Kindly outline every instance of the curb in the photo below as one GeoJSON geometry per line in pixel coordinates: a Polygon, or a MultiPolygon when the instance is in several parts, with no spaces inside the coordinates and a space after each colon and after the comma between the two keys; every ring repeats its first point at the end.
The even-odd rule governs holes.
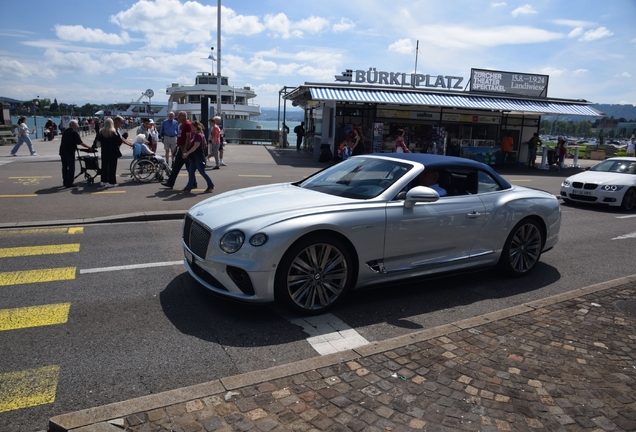
{"type": "Polygon", "coordinates": [[[167,220],[178,220],[184,218],[188,210],[178,210],[174,211],[158,211],[142,212],[118,215],[100,217],[76,219],[45,221],[34,221],[20,222],[0,223],[0,229],[46,227],[85,224],[117,223],[126,222],[145,222],[167,220]]]}
{"type": "Polygon", "coordinates": [[[477,326],[537,310],[550,305],[605,290],[636,281],[636,275],[631,275],[567,292],[487,314],[462,320],[409,334],[362,346],[357,348],[319,357],[312,358],[266,369],[223,378],[200,384],[79,411],[49,418],[48,432],[113,432],[122,430],[114,425],[122,425],[124,417],[137,413],[149,411],[199,398],[216,395],[236,389],[322,368],[392,350],[420,342],[462,331],[477,326]]]}

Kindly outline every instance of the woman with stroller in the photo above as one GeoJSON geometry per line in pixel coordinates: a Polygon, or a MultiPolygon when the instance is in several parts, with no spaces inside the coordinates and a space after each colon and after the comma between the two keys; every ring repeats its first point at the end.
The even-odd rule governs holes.
{"type": "Polygon", "coordinates": [[[11,151],[11,156],[17,156],[16,154],[19,149],[23,143],[27,143],[26,144],[32,156],[38,156],[34,149],[32,142],[29,135],[35,133],[35,128],[30,132],[29,129],[25,122],[26,122],[26,116],[21,116],[18,121],[18,140],[16,144],[11,151]]]}
{"type": "Polygon", "coordinates": [[[100,186],[117,187],[116,179],[117,159],[122,156],[120,146],[123,142],[132,147],[132,144],[127,143],[119,134],[115,127],[114,121],[110,118],[105,120],[104,125],[100,130],[97,140],[101,143],[102,155],[102,160],[101,179],[100,186]]]}
{"type": "Polygon", "coordinates": [[[214,185],[212,181],[205,171],[205,167],[204,163],[206,155],[205,142],[203,131],[203,124],[198,121],[194,121],[192,124],[195,130],[195,132],[190,142],[186,144],[186,148],[182,155],[183,158],[189,160],[188,169],[189,180],[185,188],[180,192],[185,193],[190,193],[195,183],[195,171],[198,171],[205,180],[207,184],[207,188],[203,193],[213,193],[214,185]]]}

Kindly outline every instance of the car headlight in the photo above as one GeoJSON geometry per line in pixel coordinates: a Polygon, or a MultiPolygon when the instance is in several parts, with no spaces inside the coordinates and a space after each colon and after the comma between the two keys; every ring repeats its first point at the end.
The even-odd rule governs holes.
{"type": "Polygon", "coordinates": [[[237,252],[242,246],[244,242],[245,238],[244,233],[238,230],[230,231],[223,235],[220,241],[220,248],[226,253],[231,254],[237,252]]]}
{"type": "Polygon", "coordinates": [[[568,179],[564,179],[562,183],[562,187],[568,187],[572,184],[571,183],[568,179]]]}
{"type": "Polygon", "coordinates": [[[261,246],[267,242],[268,238],[266,234],[264,233],[258,233],[256,234],[255,234],[250,238],[249,243],[253,246],[257,247],[261,246]]]}
{"type": "Polygon", "coordinates": [[[617,191],[622,189],[624,187],[621,185],[605,185],[601,187],[602,190],[609,191],[613,191],[611,192],[617,191]]]}

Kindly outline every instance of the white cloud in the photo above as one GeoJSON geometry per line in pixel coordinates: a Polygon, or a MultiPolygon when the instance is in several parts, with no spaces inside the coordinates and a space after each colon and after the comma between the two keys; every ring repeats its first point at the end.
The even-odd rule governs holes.
{"type": "Polygon", "coordinates": [[[630,78],[633,76],[628,72],[625,72],[615,75],[615,77],[620,78],[630,78]]]}
{"type": "Polygon", "coordinates": [[[292,24],[291,22],[284,13],[280,13],[276,15],[270,14],[266,15],[264,19],[265,27],[269,30],[273,32],[274,38],[279,36],[284,39],[292,38],[292,36],[297,37],[302,37],[302,32],[298,30],[292,30],[292,24]]]}
{"type": "Polygon", "coordinates": [[[63,40],[75,42],[100,43],[112,45],[120,45],[128,43],[130,40],[129,34],[124,31],[119,35],[110,33],[106,33],[100,29],[96,29],[86,28],[81,25],[55,25],[54,29],[57,37],[63,40]]]}
{"type": "Polygon", "coordinates": [[[401,54],[412,54],[415,50],[415,46],[412,40],[407,38],[408,39],[401,39],[388,46],[389,51],[394,51],[401,54]]]}
{"type": "Polygon", "coordinates": [[[529,3],[525,5],[517,8],[512,11],[511,14],[513,17],[517,17],[519,15],[536,14],[537,12],[529,3]]]}
{"type": "Polygon", "coordinates": [[[312,34],[319,33],[325,29],[329,27],[329,21],[321,17],[312,16],[297,22],[292,25],[300,31],[305,31],[312,34]]]}
{"type": "Polygon", "coordinates": [[[31,70],[23,65],[23,64],[16,60],[12,60],[0,59],[0,74],[5,77],[10,76],[18,76],[16,77],[24,76],[28,76],[32,74],[31,70]]]}
{"type": "Polygon", "coordinates": [[[286,64],[278,65],[278,71],[279,75],[287,76],[296,74],[298,70],[303,65],[296,63],[290,63],[286,64]]]}
{"type": "Polygon", "coordinates": [[[414,29],[411,33],[412,38],[427,42],[437,46],[448,48],[471,49],[478,47],[493,47],[497,46],[548,42],[566,37],[565,35],[537,28],[525,26],[505,26],[488,28],[442,25],[435,25],[414,29]]]}
{"type": "Polygon", "coordinates": [[[632,43],[636,44],[636,38],[632,39],[631,38],[630,43],[632,43]]]}
{"type": "Polygon", "coordinates": [[[578,27],[574,29],[568,34],[568,38],[574,38],[579,36],[583,33],[583,29],[582,27],[578,27]]]}
{"type": "Polygon", "coordinates": [[[577,40],[581,41],[591,41],[603,38],[612,36],[613,34],[611,31],[604,27],[599,27],[599,28],[592,30],[587,31],[582,37],[577,40]]]}
{"type": "Polygon", "coordinates": [[[319,68],[310,66],[306,66],[298,70],[298,73],[307,77],[311,79],[322,80],[333,80],[334,75],[337,73],[335,68],[319,68]]]}
{"type": "Polygon", "coordinates": [[[505,2],[498,2],[500,3],[491,2],[491,7],[500,7],[507,6],[507,3],[505,2]]]}
{"type": "Polygon", "coordinates": [[[591,22],[583,21],[579,20],[561,19],[552,20],[553,23],[559,25],[571,27],[588,27],[593,25],[593,23],[591,22]]]}
{"type": "Polygon", "coordinates": [[[354,28],[355,27],[355,23],[351,20],[345,17],[341,18],[340,23],[337,23],[333,25],[332,30],[337,33],[342,32],[344,32],[354,28]]]}
{"type": "Polygon", "coordinates": [[[567,69],[559,69],[551,67],[545,67],[541,69],[540,68],[540,73],[545,75],[549,75],[551,77],[558,77],[562,75],[566,72],[567,72],[567,69]]]}
{"type": "Polygon", "coordinates": [[[114,71],[114,65],[102,64],[100,61],[93,59],[89,53],[71,52],[63,53],[55,49],[48,48],[44,53],[44,58],[48,66],[56,70],[64,70],[70,72],[91,74],[95,75],[101,73],[108,73],[114,71]]]}
{"type": "Polygon", "coordinates": [[[584,74],[590,72],[586,69],[576,69],[578,70],[574,70],[572,73],[576,75],[584,74]]]}

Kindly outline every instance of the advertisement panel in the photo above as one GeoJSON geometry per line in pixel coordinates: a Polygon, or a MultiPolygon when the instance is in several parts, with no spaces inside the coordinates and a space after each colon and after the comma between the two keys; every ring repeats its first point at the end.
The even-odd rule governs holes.
{"type": "Polygon", "coordinates": [[[549,76],[521,73],[500,71],[477,69],[471,69],[470,91],[495,93],[504,94],[513,94],[526,96],[543,97],[547,97],[547,93],[549,76]]]}

